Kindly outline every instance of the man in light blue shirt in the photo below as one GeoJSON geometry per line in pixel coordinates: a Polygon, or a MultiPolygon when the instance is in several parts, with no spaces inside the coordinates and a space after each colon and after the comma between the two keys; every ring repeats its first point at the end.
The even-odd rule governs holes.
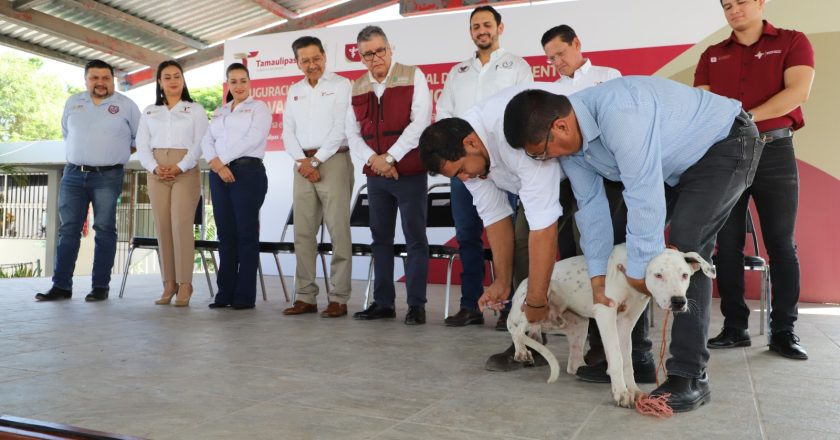
{"type": "Polygon", "coordinates": [[[85,67],[86,91],[72,96],[66,102],[61,124],[65,141],[67,164],[61,181],[58,200],[60,218],[52,288],[45,293],[36,293],[36,300],[43,301],[69,299],[72,295],[72,277],[78,255],[82,230],[88,215],[88,205],[93,204],[95,241],[92,277],[92,291],[85,297],[88,302],[108,299],[110,275],[113,266],[117,243],[116,213],[117,201],[121,193],[124,167],[134,149],[134,141],[141,113],[135,103],[125,96],[115,92],[113,68],[102,60],[92,60],[85,67]]]}
{"type": "MultiPolygon", "coordinates": [[[[670,243],[685,252],[694,251],[710,261],[717,233],[740,195],[751,182],[763,147],[756,127],[739,102],[664,79],[651,77],[626,77],[613,80],[567,97],[538,90],[523,91],[509,103],[505,112],[505,135],[512,148],[523,148],[530,157],[540,161],[561,157],[561,164],[571,183],[580,209],[576,216],[596,302],[612,306],[604,294],[604,277],[613,239],[609,208],[604,192],[604,179],[622,182],[628,211],[626,276],[631,285],[645,293],[644,274],[648,262],[665,248],[663,231],[666,223],[666,206],[673,207],[670,225],[670,243]]],[[[671,357],[667,362],[668,380],[651,394],[672,393],[667,402],[676,411],[690,411],[709,401],[708,377],[705,370],[709,355],[705,345],[708,331],[712,281],[701,274],[692,277],[687,296],[697,307],[692,313],[676,314],[672,330],[671,357]]],[[[544,270],[531,271],[529,284],[538,284],[528,295],[525,312],[530,322],[545,320],[545,294],[552,267],[546,263],[544,270]]],[[[553,255],[544,255],[545,261],[553,261],[553,255]]]]}

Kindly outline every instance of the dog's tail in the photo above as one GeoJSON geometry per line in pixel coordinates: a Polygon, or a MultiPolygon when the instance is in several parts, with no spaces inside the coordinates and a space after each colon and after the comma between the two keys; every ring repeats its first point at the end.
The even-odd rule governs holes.
{"type": "Polygon", "coordinates": [[[535,340],[530,337],[526,336],[524,340],[525,345],[536,351],[545,358],[549,365],[550,369],[550,375],[547,383],[554,383],[559,377],[560,368],[557,359],[550,350],[549,350],[541,343],[535,340]]]}

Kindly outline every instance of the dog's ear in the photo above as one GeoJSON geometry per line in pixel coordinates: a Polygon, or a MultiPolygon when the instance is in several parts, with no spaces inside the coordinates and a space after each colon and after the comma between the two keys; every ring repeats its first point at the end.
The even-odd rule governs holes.
{"type": "Polygon", "coordinates": [[[691,267],[693,274],[697,271],[702,269],[703,273],[708,277],[713,279],[716,278],[716,271],[715,267],[711,265],[706,261],[696,252],[687,252],[682,254],[683,255],[687,264],[691,267]]]}

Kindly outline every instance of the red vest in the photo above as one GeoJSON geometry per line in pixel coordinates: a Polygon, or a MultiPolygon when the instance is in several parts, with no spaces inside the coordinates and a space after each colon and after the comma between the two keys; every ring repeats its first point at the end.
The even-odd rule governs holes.
{"type": "MultiPolygon", "coordinates": [[[[378,100],[370,82],[369,75],[364,74],[353,83],[351,104],[361,129],[360,134],[370,148],[378,154],[384,154],[397,141],[411,121],[411,107],[413,99],[415,67],[395,63],[389,77],[386,81],[384,94],[378,100]]],[[[402,176],[418,175],[427,172],[420,161],[418,148],[414,148],[396,163],[397,172],[402,176]]],[[[370,177],[377,174],[366,164],[362,171],[370,177]]]]}

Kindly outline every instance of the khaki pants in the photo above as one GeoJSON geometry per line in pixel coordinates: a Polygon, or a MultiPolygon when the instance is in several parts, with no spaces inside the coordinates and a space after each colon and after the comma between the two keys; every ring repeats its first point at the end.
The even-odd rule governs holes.
{"type": "MultiPolygon", "coordinates": [[[[157,230],[163,282],[192,283],[194,260],[194,239],[193,230],[195,213],[200,195],[200,172],[197,166],[179,175],[172,181],[164,181],[150,173],[147,178],[149,196],[157,230]]],[[[159,149],[154,150],[154,158],[160,166],[175,166],[187,153],[186,149],[159,149]]]]}
{"type": "Polygon", "coordinates": [[[320,165],[321,180],[313,184],[294,170],[293,191],[294,217],[294,234],[296,261],[296,279],[295,286],[297,299],[310,304],[317,304],[318,286],[315,282],[317,251],[317,240],[322,217],[329,233],[333,247],[333,252],[330,268],[330,301],[346,304],[351,294],[352,254],[350,226],[350,202],[354,184],[353,165],[349,153],[337,153],[320,165]]]}

